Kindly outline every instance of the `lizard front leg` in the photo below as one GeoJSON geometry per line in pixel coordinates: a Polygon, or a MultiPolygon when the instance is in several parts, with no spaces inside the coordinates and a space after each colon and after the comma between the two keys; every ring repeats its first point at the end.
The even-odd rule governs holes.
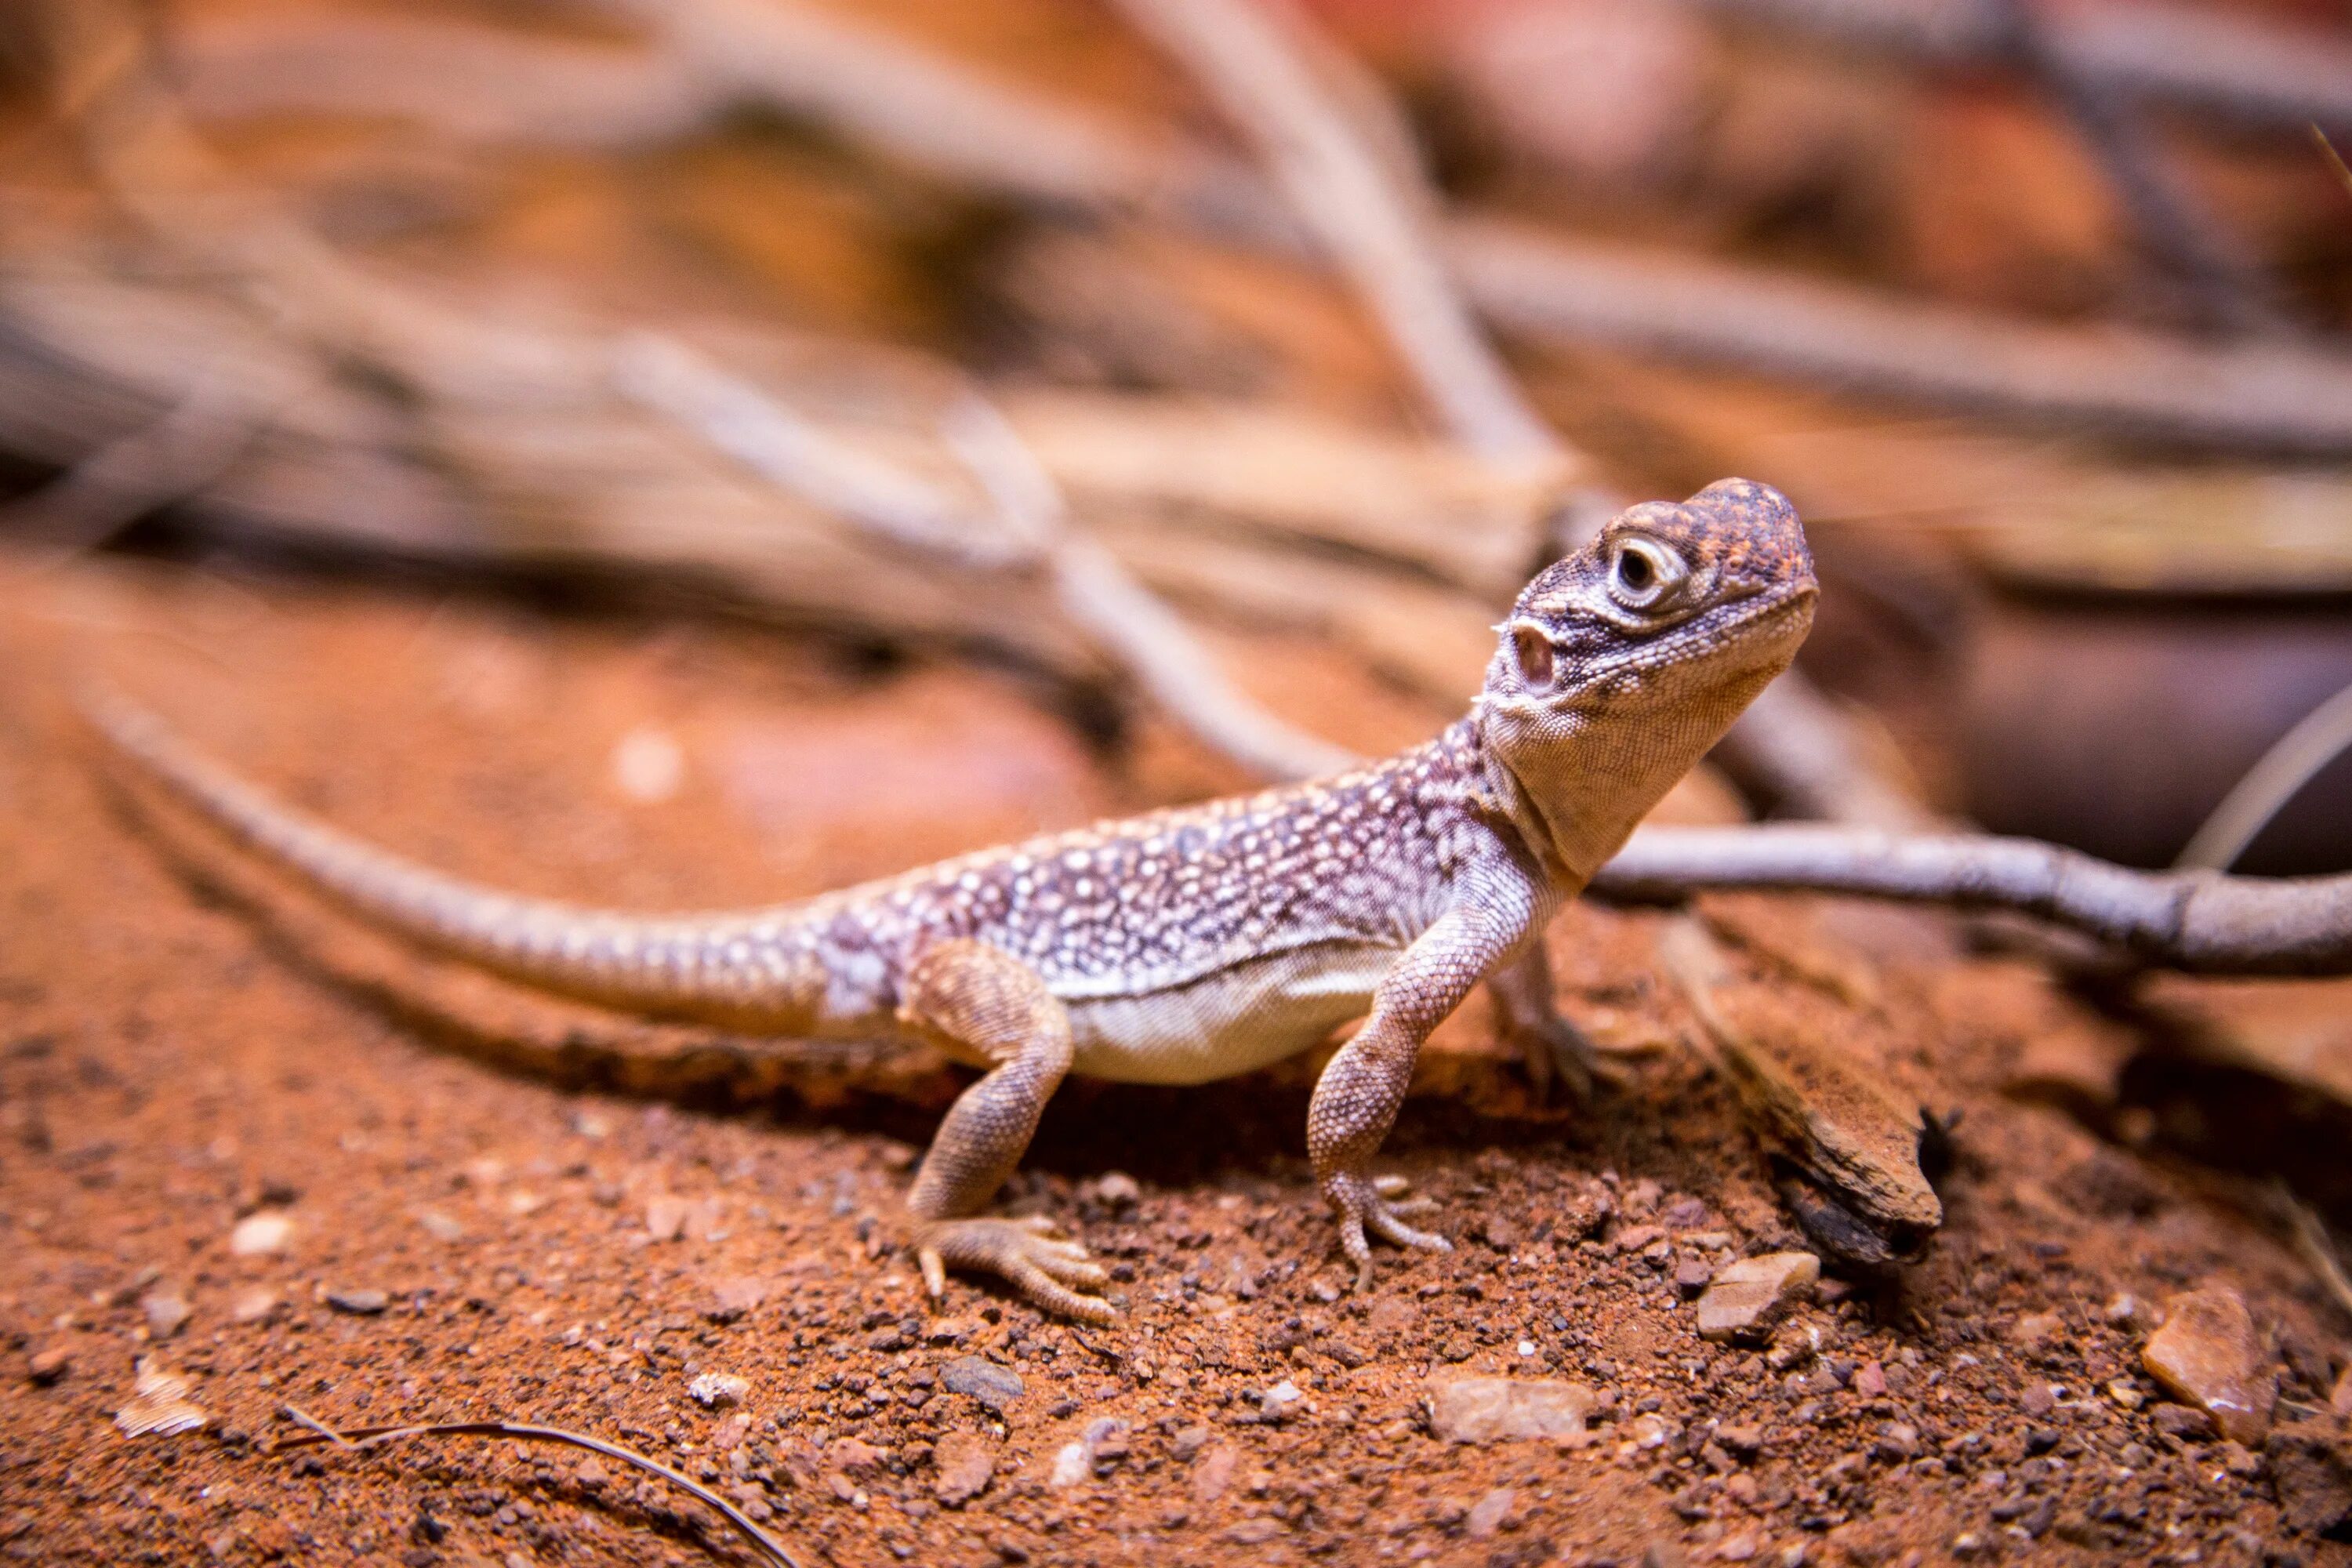
{"type": "Polygon", "coordinates": [[[1342,1247],[1358,1270],[1358,1289],[1370,1286],[1371,1267],[1367,1231],[1396,1245],[1438,1249],[1450,1246],[1443,1237],[1407,1226],[1376,1188],[1369,1165],[1394,1123],[1420,1048],[1431,1030],[1528,936],[1540,900],[1525,882],[1513,882],[1445,912],[1414,942],[1379,984],[1369,1020],[1326,1067],[1310,1102],[1307,1142],[1319,1185],[1339,1217],[1342,1247]]]}
{"type": "Polygon", "coordinates": [[[1045,1108],[1072,1063],[1072,1036],[1067,1014],[1033,969],[998,950],[966,939],[929,947],[909,966],[899,1012],[906,1024],[995,1065],[964,1091],[943,1119],[908,1196],[914,1244],[928,1291],[935,1300],[943,1294],[948,1265],[996,1274],[1045,1310],[1097,1323],[1118,1315],[1107,1302],[1078,1289],[1099,1289],[1108,1278],[1076,1242],[1055,1237],[1049,1222],[981,1215],[1028,1146],[1045,1108]]]}

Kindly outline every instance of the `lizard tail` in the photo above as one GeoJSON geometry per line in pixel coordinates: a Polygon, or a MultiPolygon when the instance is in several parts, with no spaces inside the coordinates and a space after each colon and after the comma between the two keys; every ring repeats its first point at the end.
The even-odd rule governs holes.
{"type": "Polygon", "coordinates": [[[450,877],[380,849],[278,801],[191,749],[152,713],[109,690],[84,692],[79,706],[84,718],[119,757],[247,849],[375,927],[503,977],[547,991],[617,1008],[786,1031],[804,1029],[813,1019],[824,983],[808,926],[793,905],[743,912],[646,917],[511,895],[450,877]]]}

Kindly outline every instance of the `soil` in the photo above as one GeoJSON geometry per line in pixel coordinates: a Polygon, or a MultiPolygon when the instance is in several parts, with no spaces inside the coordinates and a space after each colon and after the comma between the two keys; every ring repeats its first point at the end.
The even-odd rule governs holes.
{"type": "MultiPolygon", "coordinates": [[[[938,1062],[877,1050],[782,1066],[762,1044],[643,1026],[529,998],[359,937],[109,795],[61,696],[95,665],[286,797],[435,864],[521,889],[646,909],[761,902],[1238,782],[1157,729],[1097,747],[1013,674],[885,662],[803,637],[463,597],[117,563],[0,585],[0,1551],[28,1563],[575,1564],[753,1560],[700,1503],[607,1459],[478,1437],[279,1452],[290,1405],[336,1426],[499,1416],[593,1432],[704,1479],[813,1563],[2346,1563],[2352,1553],[2281,1517],[2277,1456],[2219,1440],[2142,1373],[2138,1351],[2168,1296],[2190,1287],[2236,1289],[2250,1306],[2288,1420],[2323,1421],[2346,1322],[2238,1182],[2105,1140],[2043,1095],[2053,1049],[2095,1053],[2112,1031],[2021,959],[1964,953],[1941,922],[1840,905],[1727,901],[1708,912],[1754,978],[1834,1001],[1891,1078],[1958,1122],[1945,1226],[1928,1258],[1892,1284],[1835,1279],[1759,1345],[1701,1341],[1691,1292],[1727,1257],[1802,1245],[1729,1098],[1683,1046],[1693,1026],[1656,957],[1664,912],[1572,910],[1551,933],[1564,1007],[1627,1062],[1627,1081],[1585,1111],[1539,1106],[1478,1004],[1443,1032],[1384,1162],[1436,1203],[1451,1254],[1381,1253],[1375,1289],[1350,1294],[1302,1155],[1310,1063],[1194,1091],[1073,1086],[1056,1100],[1007,1204],[1052,1216],[1113,1268],[1120,1323],[1076,1330],[965,1278],[931,1310],[893,1226],[898,1192],[954,1077],[938,1062]],[[1589,1430],[1563,1439],[1457,1445],[1430,1432],[1430,1380],[1467,1373],[1569,1381],[1595,1395],[1589,1430]],[[208,1424],[173,1436],[118,1430],[141,1358],[184,1377],[208,1424]]],[[[1267,700],[1352,745],[1389,746],[1433,728],[1434,716],[1299,647],[1235,645],[1267,700]]]]}

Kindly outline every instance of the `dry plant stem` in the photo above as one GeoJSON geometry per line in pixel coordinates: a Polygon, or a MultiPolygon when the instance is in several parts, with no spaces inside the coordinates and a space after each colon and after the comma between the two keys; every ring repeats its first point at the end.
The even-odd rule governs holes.
{"type": "Polygon", "coordinates": [[[34,567],[52,566],[99,547],[140,516],[206,489],[246,449],[260,426],[226,391],[202,384],[151,422],[103,445],[44,489],[0,512],[0,528],[21,521],[64,534],[30,559],[34,567]]]}
{"type": "Polygon", "coordinates": [[[1423,237],[1426,194],[1405,186],[1352,123],[1347,107],[1317,79],[1317,62],[1329,71],[1347,68],[1273,0],[1119,0],[1120,8],[1144,31],[1190,68],[1226,115],[1254,142],[1283,195],[1364,299],[1458,439],[1484,456],[1511,460],[1559,458],[1562,445],[1533,413],[1460,300],[1437,254],[1423,237]]]}
{"type": "Polygon", "coordinates": [[[1938,825],[1932,813],[1864,754],[1863,738],[1853,720],[1810,681],[1785,676],[1764,689],[1710,754],[1740,784],[1768,798],[1773,812],[1782,816],[1890,830],[1929,831],[1938,825]]]}
{"type": "Polygon", "coordinates": [[[2175,868],[2226,870],[2313,778],[2352,745],[2352,687],[2332,696],[2294,724],[2262,755],[2217,805],[2176,859],[2175,868]]]}
{"type": "Polygon", "coordinates": [[[1982,0],[2013,58],[2054,94],[2097,161],[2146,249],[2186,285],[2202,315],[2210,321],[2242,331],[2282,326],[2270,292],[2253,260],[2168,169],[2117,91],[2095,75],[2084,72],[2055,42],[2040,0],[1982,0]]]}
{"type": "MultiPolygon", "coordinates": [[[[2153,0],[2075,0],[2053,11],[2048,26],[2052,49],[2080,78],[2125,97],[2252,128],[2288,131],[2314,121],[2333,127],[2352,129],[2352,53],[2336,35],[2268,22],[2242,8],[2153,0]]],[[[1683,0],[1713,14],[1814,36],[1832,44],[1905,56],[1932,65],[1977,68],[2000,62],[2003,45],[1998,23],[1979,0],[1683,0]]]]}
{"type": "Polygon", "coordinates": [[[2352,166],[2348,166],[2323,130],[2315,123],[2308,128],[2320,151],[2348,195],[2352,195],[2352,166]]]}
{"type": "Polygon", "coordinates": [[[1674,900],[1697,890],[1735,889],[1833,893],[2017,911],[2073,928],[2120,948],[2147,964],[2208,973],[2324,975],[2352,973],[2352,876],[2276,880],[2230,877],[2204,871],[2139,872],[2037,840],[1964,836],[1907,836],[1845,827],[1772,825],[1748,828],[1644,828],[1591,880],[1591,892],[1618,899],[1674,900]]]}
{"type": "MultiPolygon", "coordinates": [[[[1536,342],[1602,345],[1831,384],[1853,391],[2199,447],[2339,455],[2352,450],[2352,361],[2291,342],[2206,343],[2120,326],[2058,327],[1864,289],[1465,216],[1438,222],[1434,233],[1470,301],[1495,324],[1536,342]]],[[[1078,206],[1158,214],[1215,237],[1298,257],[1312,247],[1279,198],[1243,167],[1149,139],[1107,120],[1050,104],[880,33],[824,18],[830,47],[819,82],[788,58],[773,34],[802,26],[804,9],[783,0],[753,5],[740,0],[631,0],[672,47],[688,37],[702,58],[723,55],[735,96],[828,124],[884,153],[1011,200],[1056,212],[1078,206]],[[954,89],[908,99],[909,82],[937,80],[954,89]]],[[[2292,121],[2352,122],[2352,102],[2342,115],[2296,110],[2292,121]]],[[[2352,100],[2350,68],[2334,85],[2352,100]]]]}
{"type": "Polygon", "coordinates": [[[2308,1205],[2296,1197],[2283,1181],[2275,1184],[2276,1200],[2288,1219],[2298,1251],[2341,1310],[2352,1316],[2352,1285],[2323,1220],[2308,1205]]]}
{"type": "Polygon", "coordinates": [[[771,1562],[783,1568],[801,1568],[798,1561],[780,1542],[722,1497],[679,1472],[646,1456],[593,1436],[564,1428],[492,1421],[381,1426],[338,1431],[291,1405],[282,1407],[286,1416],[309,1428],[314,1436],[280,1439],[272,1446],[275,1452],[328,1442],[345,1448],[368,1448],[411,1437],[490,1436],[572,1447],[588,1450],[658,1477],[686,1491],[716,1510],[771,1562]]]}

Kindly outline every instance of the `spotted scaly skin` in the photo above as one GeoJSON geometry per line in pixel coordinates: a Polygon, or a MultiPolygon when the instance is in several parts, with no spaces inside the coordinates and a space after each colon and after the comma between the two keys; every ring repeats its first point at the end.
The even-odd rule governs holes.
{"type": "Polygon", "coordinates": [[[153,717],[112,699],[89,706],[94,726],[168,794],[373,925],[518,982],[620,1009],[720,1022],[779,1037],[916,1036],[984,1070],[946,1115],[907,1200],[911,1239],[935,1300],[948,1265],[997,1274],[1044,1308],[1090,1321],[1110,1319],[1101,1268],[1044,1225],[984,1215],[1066,1073],[1136,1082],[1193,1084],[1247,1071],[1314,1046],[1347,1019],[1370,1016],[1322,1073],[1308,1110],[1307,1148],[1361,1285],[1372,1276],[1368,1234],[1407,1247],[1444,1247],[1444,1239],[1409,1226],[1374,1184],[1370,1166],[1397,1115],[1422,1041],[1485,978],[1521,1011],[1542,926],[1792,657],[1809,627],[1817,588],[1799,519],[1776,490],[1725,479],[1680,504],[1644,503],[1615,518],[1590,547],[1540,573],[1517,598],[1473,710],[1424,746],[1330,779],[1104,824],[977,854],[796,903],[741,912],[651,918],[511,896],[419,868],[282,805],[178,743],[153,717]]]}

